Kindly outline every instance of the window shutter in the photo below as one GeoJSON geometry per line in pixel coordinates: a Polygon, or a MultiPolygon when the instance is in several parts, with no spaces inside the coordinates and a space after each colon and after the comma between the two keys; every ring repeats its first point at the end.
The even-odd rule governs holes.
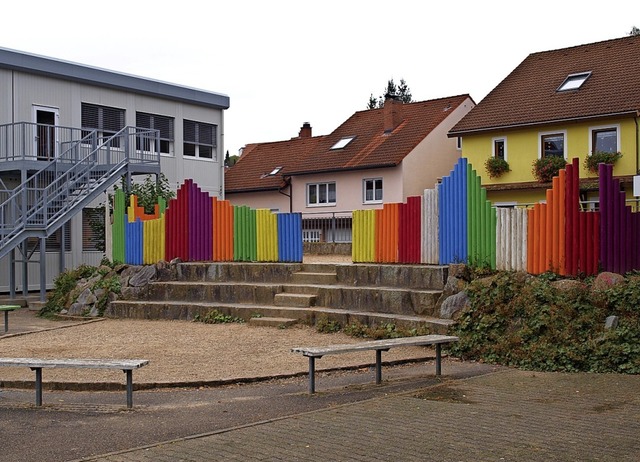
{"type": "Polygon", "coordinates": [[[98,106],[82,103],[81,108],[81,124],[83,129],[99,129],[99,121],[98,106]]]}
{"type": "Polygon", "coordinates": [[[159,116],[153,116],[153,128],[160,132],[160,138],[163,139],[173,141],[174,139],[174,128],[173,119],[169,117],[159,116]]]}
{"type": "Polygon", "coordinates": [[[183,127],[184,125],[184,134],[183,132],[184,141],[187,142],[195,143],[197,141],[196,136],[196,123],[192,121],[184,120],[183,127]]]}
{"type": "Polygon", "coordinates": [[[149,129],[152,128],[151,123],[151,116],[152,115],[144,113],[138,112],[136,114],[136,127],[149,129]]]}
{"type": "Polygon", "coordinates": [[[83,129],[94,129],[112,132],[117,132],[124,128],[125,112],[123,109],[101,106],[86,103],[82,103],[81,108],[81,124],[83,129]]]}
{"type": "Polygon", "coordinates": [[[119,131],[124,128],[124,111],[120,109],[113,108],[107,107],[102,107],[102,124],[100,128],[110,132],[115,132],[119,131]]]}

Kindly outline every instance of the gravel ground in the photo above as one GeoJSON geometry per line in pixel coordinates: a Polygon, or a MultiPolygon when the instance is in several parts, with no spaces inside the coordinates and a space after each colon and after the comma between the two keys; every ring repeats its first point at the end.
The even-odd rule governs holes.
{"type": "MultiPolygon", "coordinates": [[[[134,373],[134,383],[216,382],[222,380],[262,377],[272,377],[284,374],[302,373],[308,371],[308,359],[289,350],[294,347],[352,343],[361,341],[341,333],[323,334],[308,326],[295,326],[284,329],[268,327],[251,327],[245,324],[207,324],[184,321],[106,320],[0,339],[0,349],[5,357],[70,358],[148,359],[150,364],[134,373]]],[[[78,369],[48,369],[43,372],[43,382],[122,382],[121,376],[112,371],[78,369]]],[[[375,360],[374,352],[358,352],[324,357],[316,362],[317,370],[339,367],[372,364],[375,360]]],[[[394,348],[383,355],[383,362],[417,358],[432,357],[435,353],[429,348],[419,347],[394,348]]],[[[33,372],[26,368],[3,367],[0,371],[2,381],[33,381],[33,372]]]]}
{"type": "MultiPolygon", "coordinates": [[[[352,343],[362,341],[341,333],[323,334],[308,326],[297,325],[284,329],[268,327],[251,327],[246,324],[207,324],[183,321],[176,321],[109,319],[57,329],[64,323],[37,319],[37,324],[50,323],[53,329],[18,336],[0,337],[0,355],[14,357],[136,359],[148,359],[150,364],[134,373],[134,384],[190,382],[199,383],[294,374],[308,372],[308,359],[289,350],[294,347],[352,343]]],[[[122,378],[113,371],[78,369],[48,369],[43,372],[43,382],[122,382],[122,378]]],[[[317,370],[351,366],[370,365],[375,362],[374,351],[327,356],[315,362],[317,370]]],[[[436,356],[433,349],[425,347],[394,348],[383,354],[383,362],[432,357],[436,356]]],[[[33,381],[33,372],[26,368],[3,367],[0,371],[0,381],[33,381]]],[[[305,255],[304,263],[329,263],[350,264],[352,256],[327,255],[305,255]]]]}

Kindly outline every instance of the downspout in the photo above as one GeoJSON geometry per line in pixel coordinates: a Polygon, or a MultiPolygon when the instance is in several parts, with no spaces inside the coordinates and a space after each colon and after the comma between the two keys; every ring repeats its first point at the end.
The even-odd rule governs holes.
{"type": "Polygon", "coordinates": [[[636,176],[640,171],[640,158],[639,160],[640,152],[639,144],[640,142],[640,133],[638,121],[638,116],[634,117],[634,119],[635,124],[636,128],[636,146],[635,144],[636,152],[636,176]]]}
{"type": "MultiPolygon", "coordinates": [[[[222,160],[220,162],[220,168],[219,172],[220,176],[219,183],[219,192],[218,196],[221,200],[225,200],[225,174],[226,168],[224,160],[225,151],[224,150],[224,132],[220,132],[220,140],[222,160]]],[[[225,111],[221,110],[221,126],[224,127],[224,112],[225,111]]]]}
{"type": "Polygon", "coordinates": [[[283,179],[285,183],[285,186],[284,186],[278,190],[279,193],[289,198],[289,213],[292,213],[292,192],[291,177],[287,177],[283,176],[283,179]],[[288,194],[284,192],[282,190],[288,186],[289,188],[289,194],[288,194]]]}

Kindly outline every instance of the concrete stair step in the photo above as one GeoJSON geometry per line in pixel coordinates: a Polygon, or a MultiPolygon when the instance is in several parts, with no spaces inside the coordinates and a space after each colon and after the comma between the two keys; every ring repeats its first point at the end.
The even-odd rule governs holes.
{"type": "Polygon", "coordinates": [[[328,273],[335,274],[337,265],[330,263],[306,263],[302,265],[301,272],[310,273],[328,273]]]}
{"type": "Polygon", "coordinates": [[[337,274],[328,272],[297,272],[292,275],[292,282],[296,284],[324,284],[324,285],[337,283],[337,274]]]}
{"type": "Polygon", "coordinates": [[[295,319],[302,323],[314,325],[317,319],[322,316],[337,322],[343,326],[355,323],[371,326],[390,323],[407,328],[428,327],[432,333],[445,334],[454,321],[449,319],[443,319],[427,316],[417,316],[339,309],[323,307],[302,307],[242,304],[229,304],[206,302],[197,303],[185,301],[178,302],[150,301],[129,301],[119,300],[113,302],[105,314],[105,317],[137,319],[159,319],[192,320],[197,316],[205,316],[213,310],[217,310],[224,314],[244,319],[249,322],[254,318],[282,318],[295,319]]]}
{"type": "Polygon", "coordinates": [[[250,327],[251,326],[269,327],[284,328],[297,324],[298,319],[282,317],[264,317],[260,316],[251,318],[248,323],[250,327]]]}
{"type": "Polygon", "coordinates": [[[287,293],[279,293],[274,295],[274,303],[276,306],[289,307],[309,307],[314,306],[317,298],[317,296],[313,294],[287,293]]]}

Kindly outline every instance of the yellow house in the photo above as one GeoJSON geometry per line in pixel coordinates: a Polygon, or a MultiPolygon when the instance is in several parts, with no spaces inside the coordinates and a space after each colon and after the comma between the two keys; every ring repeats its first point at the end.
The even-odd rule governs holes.
{"type": "Polygon", "coordinates": [[[462,156],[467,158],[481,177],[489,199],[496,204],[512,205],[532,203],[545,199],[545,191],[551,183],[534,175],[534,164],[538,159],[561,158],[569,162],[579,157],[581,184],[581,200],[598,200],[597,172],[587,171],[586,158],[592,156],[592,161],[618,153],[622,155],[614,162],[614,176],[620,178],[629,198],[633,195],[633,177],[639,171],[640,79],[640,36],[630,36],[596,43],[531,54],[478,104],[449,131],[449,137],[460,137],[462,144],[462,156]],[[507,162],[509,170],[499,175],[489,175],[486,165],[489,158],[502,159],[507,162]]]}

